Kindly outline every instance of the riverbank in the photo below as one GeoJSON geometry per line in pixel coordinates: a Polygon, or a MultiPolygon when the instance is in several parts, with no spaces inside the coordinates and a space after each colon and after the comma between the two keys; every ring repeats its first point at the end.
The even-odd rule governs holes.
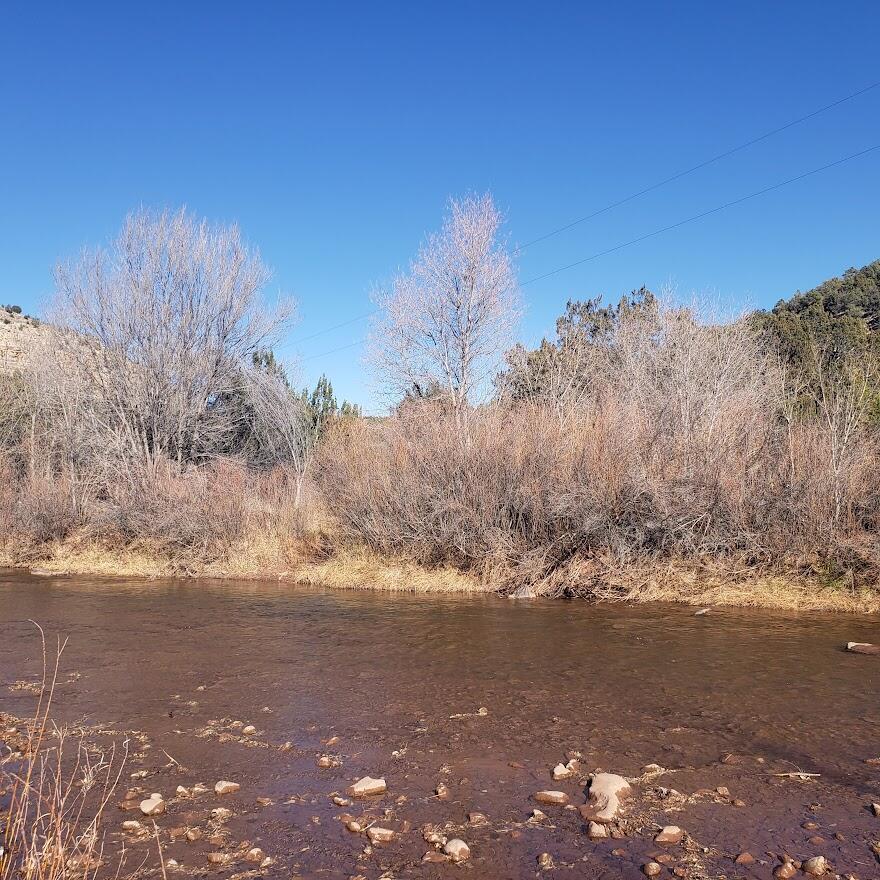
{"type": "Polygon", "coordinates": [[[552,581],[522,588],[507,576],[489,574],[481,578],[448,566],[425,567],[406,559],[382,556],[360,546],[319,550],[304,544],[293,546],[261,535],[238,544],[219,561],[201,562],[189,559],[185,565],[146,544],[122,548],[105,546],[91,541],[71,540],[50,545],[43,552],[19,559],[12,550],[0,548],[0,567],[19,568],[46,575],[78,575],[133,578],[204,578],[283,581],[297,584],[342,589],[451,594],[478,594],[495,593],[521,598],[560,596],[592,601],[637,603],[668,602],[704,607],[745,607],[797,611],[827,611],[860,614],[880,613],[880,589],[853,588],[841,582],[794,573],[741,570],[732,573],[719,564],[710,567],[679,561],[602,571],[574,564],[564,576],[557,574],[552,581]]]}

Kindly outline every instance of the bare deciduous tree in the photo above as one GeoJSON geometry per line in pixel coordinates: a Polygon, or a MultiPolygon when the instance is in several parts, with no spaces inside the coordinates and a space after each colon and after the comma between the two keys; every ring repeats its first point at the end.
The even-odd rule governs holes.
{"type": "Polygon", "coordinates": [[[384,386],[395,395],[404,394],[414,386],[427,387],[438,383],[449,397],[459,431],[466,432],[469,407],[493,374],[519,316],[519,298],[512,262],[497,236],[502,219],[489,194],[450,201],[450,209],[440,232],[429,236],[407,272],[397,276],[389,289],[380,291],[376,298],[381,313],[372,331],[371,359],[384,386]]]}
{"type": "Polygon", "coordinates": [[[63,409],[73,400],[82,401],[85,411],[75,415],[79,434],[72,446],[80,449],[97,444],[105,457],[118,464],[121,477],[132,478],[151,473],[168,460],[182,466],[226,449],[228,438],[239,430],[243,407],[230,405],[243,388],[255,354],[272,341],[291,316],[292,306],[285,301],[272,310],[264,305],[260,293],[271,275],[257,253],[246,247],[236,227],[212,226],[184,211],[156,213],[143,210],[131,214],[110,249],[86,252],[75,262],[60,265],[56,272],[56,293],[52,313],[52,355],[43,362],[55,380],[41,382],[54,396],[54,407],[63,409]],[[84,445],[83,432],[94,439],[84,445]]]}

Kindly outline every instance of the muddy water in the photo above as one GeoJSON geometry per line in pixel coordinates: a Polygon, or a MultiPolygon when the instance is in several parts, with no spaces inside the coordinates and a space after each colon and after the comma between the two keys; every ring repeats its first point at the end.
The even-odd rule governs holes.
{"type": "MultiPolygon", "coordinates": [[[[846,654],[841,647],[848,640],[880,642],[880,619],[825,615],[790,615],[730,610],[699,616],[686,607],[593,607],[584,604],[312,591],[271,584],[198,582],[107,583],[80,578],[47,579],[0,571],[0,710],[21,718],[31,710],[35,697],[14,685],[37,677],[40,647],[29,618],[69,638],[57,700],[58,715],[111,729],[141,731],[144,747],[131,760],[127,772],[148,771],[148,779],[123,784],[163,793],[169,808],[158,820],[165,853],[186,872],[241,873],[255,866],[238,860],[243,842],[260,847],[276,861],[261,872],[270,877],[441,877],[463,870],[471,877],[535,877],[540,853],[550,853],[559,876],[639,877],[642,864],[661,854],[663,876],[769,877],[781,853],[800,860],[822,853],[838,873],[880,878],[880,865],[870,846],[880,839],[880,821],[869,809],[880,797],[880,768],[864,761],[880,756],[880,658],[846,654]],[[590,842],[577,810],[545,806],[546,820],[528,823],[536,790],[558,788],[582,805],[586,774],[598,768],[638,778],[649,763],[669,770],[638,783],[613,840],[590,842]],[[471,845],[472,858],[464,865],[424,863],[423,827],[430,823],[471,845]],[[219,803],[234,810],[225,841],[170,839],[171,829],[202,826],[219,803]],[[330,798],[365,774],[387,778],[388,795],[340,809],[330,798]],[[338,817],[346,812],[397,832],[393,842],[369,848],[366,837],[347,831],[338,817]],[[220,779],[241,783],[234,795],[174,799],[175,787],[220,779]],[[549,770],[573,751],[583,755],[580,776],[554,784],[549,770]],[[662,848],[652,841],[659,826],[675,823],[688,833],[684,845],[662,848]],[[209,867],[207,852],[230,852],[231,865],[209,867]],[[339,767],[319,769],[321,754],[339,759],[339,767]],[[485,813],[487,825],[468,825],[471,812],[485,813]],[[778,775],[796,771],[821,774],[804,780],[778,775]],[[755,857],[753,865],[734,864],[743,850],[755,857]],[[448,799],[435,797],[437,784],[449,786],[448,799]],[[258,733],[244,737],[241,724],[254,724],[258,733]]],[[[114,809],[109,816],[111,832],[134,815],[114,809]]]]}

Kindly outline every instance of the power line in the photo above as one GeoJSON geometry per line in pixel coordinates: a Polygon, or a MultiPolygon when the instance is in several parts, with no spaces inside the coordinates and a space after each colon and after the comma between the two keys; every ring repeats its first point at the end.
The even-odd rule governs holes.
{"type": "Polygon", "coordinates": [[[880,143],[868,148],[762,189],[643,235],[628,241],[530,279],[520,285],[524,286],[557,274],[595,259],[716,213],[749,200],[765,194],[865,155],[874,151],[880,149],[880,143]]]}
{"type": "MultiPolygon", "coordinates": [[[[880,143],[756,191],[663,227],[576,261],[529,279],[520,285],[525,286],[547,278],[672,230],[766,194],[866,155],[880,149],[880,143]]],[[[365,340],[361,339],[344,346],[301,359],[309,360],[326,356],[361,345],[365,340]]]]}
{"type": "Polygon", "coordinates": [[[819,115],[880,86],[880,81],[871,84],[862,89],[789,122],[673,175],[597,210],[574,220],[515,248],[514,253],[518,253],[533,245],[556,235],[586,221],[594,218],[710,165],[819,115]]]}
{"type": "MultiPolygon", "coordinates": [[[[518,253],[533,245],[616,208],[758,143],[864,94],[880,86],[880,80],[861,89],[741,144],[703,161],[698,164],[634,193],[527,242],[515,248],[513,253],[518,253]]],[[[284,343],[284,348],[308,341],[370,317],[377,313],[377,308],[297,339],[284,343]]],[[[303,360],[324,356],[320,354],[308,357],[303,360]]],[[[592,259],[611,251],[607,251],[587,259],[592,259]]],[[[664,229],[646,236],[660,234],[664,229]]],[[[548,273],[555,274],[567,267],[548,273]]],[[[532,279],[523,284],[528,284],[539,279],[532,279]]],[[[720,210],[731,205],[726,205],[714,210],[720,210]]],[[[681,223],[691,222],[694,217],[681,223]]],[[[786,181],[776,186],[785,186],[786,181]]],[[[612,251],[628,245],[624,244],[612,251]]],[[[581,261],[571,265],[579,265],[581,261]]]]}

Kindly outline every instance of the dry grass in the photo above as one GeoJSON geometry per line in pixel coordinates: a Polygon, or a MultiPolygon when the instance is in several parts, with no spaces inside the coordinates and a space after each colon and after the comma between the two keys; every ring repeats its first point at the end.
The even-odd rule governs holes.
{"type": "MultiPolygon", "coordinates": [[[[0,880],[19,878],[26,880],[90,880],[105,863],[103,817],[120,780],[126,754],[118,755],[113,747],[107,752],[98,751],[52,720],[52,706],[64,644],[59,641],[53,663],[48,659],[44,632],[38,627],[43,645],[43,677],[36,708],[24,731],[13,735],[16,739],[0,756],[0,790],[10,791],[9,804],[3,831],[3,848],[0,852],[0,880]]],[[[122,877],[122,861],[114,875],[122,877]]]]}

